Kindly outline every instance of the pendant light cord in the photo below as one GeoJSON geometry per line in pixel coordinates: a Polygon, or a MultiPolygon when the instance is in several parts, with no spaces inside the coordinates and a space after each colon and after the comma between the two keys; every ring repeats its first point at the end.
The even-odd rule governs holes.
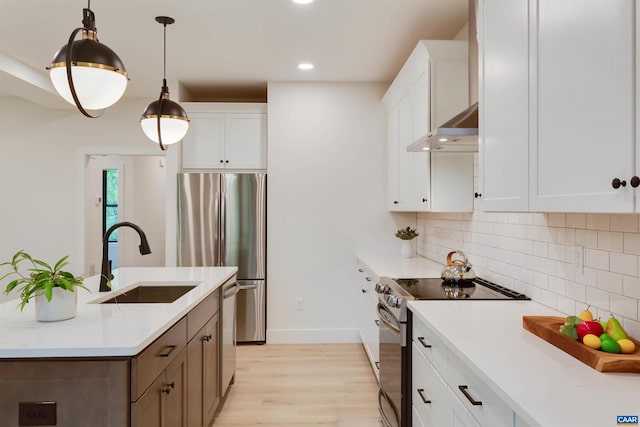
{"type": "Polygon", "coordinates": [[[168,149],[162,144],[161,127],[161,118],[163,107],[164,95],[166,91],[168,94],[168,89],[166,81],[166,32],[167,24],[165,21],[163,24],[164,29],[163,42],[163,84],[160,95],[159,100],[157,122],[158,142],[160,147],[162,151],[166,151],[168,149]]]}

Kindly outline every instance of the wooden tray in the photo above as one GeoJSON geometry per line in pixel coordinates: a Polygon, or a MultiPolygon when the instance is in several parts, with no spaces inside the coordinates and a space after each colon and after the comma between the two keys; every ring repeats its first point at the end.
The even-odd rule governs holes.
{"type": "Polygon", "coordinates": [[[564,323],[565,319],[561,317],[547,316],[523,316],[523,328],[564,351],[584,363],[601,372],[629,372],[640,373],[640,342],[632,338],[630,338],[636,345],[634,352],[629,354],[616,354],[608,353],[590,348],[575,340],[559,332],[559,328],[564,323]]]}

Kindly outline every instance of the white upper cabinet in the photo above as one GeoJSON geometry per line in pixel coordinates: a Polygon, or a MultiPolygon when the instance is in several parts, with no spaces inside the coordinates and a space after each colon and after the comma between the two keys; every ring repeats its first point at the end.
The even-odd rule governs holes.
{"type": "Polygon", "coordinates": [[[483,211],[587,212],[629,213],[640,212],[640,187],[640,166],[636,135],[638,91],[636,68],[638,43],[636,8],[634,0],[479,0],[480,60],[480,136],[479,140],[480,188],[483,211]]]}
{"type": "Polygon", "coordinates": [[[488,211],[528,211],[529,111],[529,90],[528,77],[529,69],[528,46],[528,2],[524,0],[480,0],[478,12],[479,48],[479,96],[480,100],[479,119],[479,188],[481,208],[488,211]]]}
{"type": "Polygon", "coordinates": [[[448,173],[469,178],[466,182],[457,181],[460,187],[454,188],[452,181],[435,180],[431,171],[437,161],[428,151],[417,153],[407,151],[407,146],[418,140],[423,139],[436,127],[468,107],[468,86],[467,41],[420,41],[383,98],[388,112],[387,120],[388,130],[388,210],[393,211],[412,211],[441,211],[473,211],[473,165],[472,154],[460,153],[448,158],[444,166],[452,168],[448,173]],[[439,200],[432,200],[432,194],[440,194],[439,200]],[[454,193],[463,196],[459,198],[451,197],[454,193]],[[453,198],[456,203],[448,204],[453,198]]]}
{"type": "Polygon", "coordinates": [[[532,76],[532,124],[530,208],[535,211],[590,212],[634,212],[634,191],[629,184],[637,168],[634,157],[636,144],[634,108],[635,64],[635,11],[634,0],[537,0],[537,7],[531,7],[533,68],[538,72],[532,76]],[[626,187],[613,188],[612,181],[616,178],[627,183],[626,187]]]}
{"type": "Polygon", "coordinates": [[[266,104],[206,103],[182,103],[183,107],[187,111],[190,121],[190,128],[182,143],[182,164],[184,169],[211,169],[262,170],[267,168],[267,125],[266,104]]]}

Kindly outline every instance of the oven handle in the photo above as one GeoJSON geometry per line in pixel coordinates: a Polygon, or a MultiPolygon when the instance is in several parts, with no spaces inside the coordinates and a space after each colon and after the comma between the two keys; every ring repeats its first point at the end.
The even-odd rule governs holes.
{"type": "MultiPolygon", "coordinates": [[[[382,408],[382,400],[383,396],[388,402],[388,398],[385,396],[383,391],[381,387],[379,387],[378,392],[378,405],[379,413],[382,419],[383,424],[387,427],[391,427],[393,426],[384,412],[382,408]]],[[[392,406],[392,410],[394,411],[394,414],[397,418],[397,413],[396,415],[395,410],[392,406]]]]}
{"type": "Polygon", "coordinates": [[[378,313],[378,317],[383,324],[393,331],[397,333],[401,332],[399,324],[397,325],[391,323],[384,317],[387,317],[381,314],[383,312],[388,313],[393,319],[393,316],[391,312],[382,305],[383,304],[378,303],[377,309],[378,313]]]}

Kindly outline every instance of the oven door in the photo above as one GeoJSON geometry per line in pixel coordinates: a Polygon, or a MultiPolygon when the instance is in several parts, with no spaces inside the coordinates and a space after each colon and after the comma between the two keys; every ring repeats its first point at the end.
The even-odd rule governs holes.
{"type": "Polygon", "coordinates": [[[380,321],[379,334],[379,339],[380,389],[378,395],[378,403],[380,414],[386,426],[395,427],[401,427],[402,379],[402,339],[401,334],[403,329],[399,321],[383,304],[379,303],[377,307],[377,313],[380,321]]]}

